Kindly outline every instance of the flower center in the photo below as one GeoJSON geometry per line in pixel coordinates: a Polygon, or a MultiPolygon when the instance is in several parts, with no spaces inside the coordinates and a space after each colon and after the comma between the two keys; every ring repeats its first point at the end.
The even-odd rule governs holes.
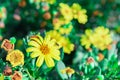
{"type": "Polygon", "coordinates": [[[45,55],[49,53],[49,50],[48,45],[44,44],[40,47],[41,52],[45,55]]]}

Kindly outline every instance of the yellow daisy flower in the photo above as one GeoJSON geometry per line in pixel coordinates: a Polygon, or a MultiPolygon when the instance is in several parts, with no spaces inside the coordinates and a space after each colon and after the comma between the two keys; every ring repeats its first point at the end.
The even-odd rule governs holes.
{"type": "Polygon", "coordinates": [[[88,29],[86,31],[85,29],[85,34],[83,35],[82,36],[80,41],[82,46],[85,46],[86,49],[89,49],[92,43],[91,41],[92,39],[92,34],[93,34],[92,30],[88,29]]]}
{"type": "Polygon", "coordinates": [[[73,14],[74,18],[77,19],[77,13],[80,11],[81,7],[78,3],[73,3],[72,7],[71,7],[73,14]]]}
{"type": "Polygon", "coordinates": [[[112,41],[111,34],[110,36],[109,29],[102,27],[104,26],[100,26],[98,27],[94,30],[94,35],[93,33],[94,40],[92,41],[93,45],[101,50],[103,50],[107,48],[110,44],[112,41]]]}
{"type": "Polygon", "coordinates": [[[67,4],[61,3],[60,3],[59,7],[60,5],[60,11],[67,23],[68,22],[69,23],[73,18],[72,10],[67,4]]]}
{"type": "Polygon", "coordinates": [[[74,44],[71,43],[69,39],[70,38],[66,38],[65,37],[61,38],[61,40],[59,42],[60,45],[62,46],[65,53],[70,54],[72,50],[73,52],[74,48],[74,44]]]}
{"type": "Polygon", "coordinates": [[[58,45],[60,46],[58,47],[63,47],[64,54],[65,53],[70,54],[72,50],[73,52],[74,48],[74,44],[71,43],[69,39],[70,38],[66,38],[63,36],[58,32],[54,30],[50,30],[52,31],[47,32],[47,35],[51,36],[51,38],[56,40],[58,45]]]}
{"type": "Polygon", "coordinates": [[[82,45],[85,46],[86,49],[90,48],[91,44],[92,45],[101,50],[105,50],[103,49],[109,48],[107,47],[111,44],[112,40],[111,36],[109,32],[109,29],[102,27],[104,26],[100,26],[96,28],[92,31],[93,30],[87,30],[85,31],[85,35],[82,35],[81,40],[80,40],[82,45]]]}
{"type": "Polygon", "coordinates": [[[79,23],[85,24],[87,21],[87,15],[85,14],[86,12],[86,10],[82,9],[84,10],[80,10],[77,14],[77,18],[79,23]]]}
{"type": "Polygon", "coordinates": [[[42,37],[38,35],[35,36],[37,37],[31,37],[29,43],[28,41],[28,46],[29,46],[26,50],[27,52],[31,52],[31,58],[36,58],[37,57],[36,65],[37,67],[41,67],[41,66],[45,60],[46,65],[49,67],[54,67],[55,66],[54,59],[58,61],[60,60],[60,52],[58,46],[56,44],[55,40],[50,38],[50,36],[46,35],[45,38],[42,37]]]}
{"type": "Polygon", "coordinates": [[[78,20],[79,23],[85,24],[87,21],[87,17],[86,13],[87,11],[86,10],[81,8],[81,7],[78,3],[74,3],[71,8],[73,13],[73,17],[78,20]]]}
{"type": "Polygon", "coordinates": [[[23,64],[22,65],[24,64],[24,57],[23,53],[19,50],[12,50],[14,51],[10,51],[7,56],[6,59],[8,61],[12,64],[13,67],[23,64]]]}

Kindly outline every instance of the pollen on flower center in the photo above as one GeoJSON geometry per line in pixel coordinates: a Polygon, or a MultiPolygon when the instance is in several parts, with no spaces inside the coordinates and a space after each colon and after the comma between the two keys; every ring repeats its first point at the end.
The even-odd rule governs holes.
{"type": "Polygon", "coordinates": [[[44,44],[40,47],[41,52],[45,55],[49,53],[49,50],[48,45],[44,44]]]}

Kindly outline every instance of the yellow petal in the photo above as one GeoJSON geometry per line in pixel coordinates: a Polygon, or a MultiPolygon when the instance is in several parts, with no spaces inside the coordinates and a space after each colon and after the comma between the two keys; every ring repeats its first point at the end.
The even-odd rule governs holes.
{"type": "Polygon", "coordinates": [[[44,37],[44,41],[47,45],[50,41],[50,36],[48,35],[46,35],[45,39],[44,37]]]}
{"type": "Polygon", "coordinates": [[[46,55],[45,58],[46,65],[49,67],[54,67],[55,65],[53,59],[49,56],[51,55],[46,55]]]}
{"type": "Polygon", "coordinates": [[[39,49],[34,47],[30,47],[26,49],[26,53],[27,52],[39,51],[39,49]]]}
{"type": "Polygon", "coordinates": [[[60,51],[55,48],[53,48],[52,50],[51,48],[51,53],[53,53],[57,55],[60,55],[60,51]]]}
{"type": "Polygon", "coordinates": [[[43,42],[43,38],[42,37],[38,35],[38,37],[41,43],[43,42]]]}
{"type": "Polygon", "coordinates": [[[33,41],[31,41],[29,42],[28,43],[29,46],[39,47],[40,46],[37,42],[33,41]]]}
{"type": "Polygon", "coordinates": [[[49,55],[52,55],[50,56],[56,60],[60,60],[60,56],[55,54],[56,53],[52,53],[49,55]]]}
{"type": "Polygon", "coordinates": [[[32,38],[30,39],[36,42],[37,42],[40,46],[42,42],[37,38],[32,38]]]}
{"type": "Polygon", "coordinates": [[[35,51],[30,55],[31,57],[32,58],[38,57],[41,53],[40,51],[35,51]]]}
{"type": "Polygon", "coordinates": [[[44,55],[41,54],[38,58],[36,64],[37,67],[41,67],[42,63],[43,65],[44,59],[44,55]]]}

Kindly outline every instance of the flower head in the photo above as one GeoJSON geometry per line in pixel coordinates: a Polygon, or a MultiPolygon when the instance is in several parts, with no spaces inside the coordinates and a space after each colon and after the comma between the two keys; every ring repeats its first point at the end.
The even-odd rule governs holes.
{"type": "Polygon", "coordinates": [[[23,66],[24,62],[24,57],[23,53],[19,50],[12,50],[14,51],[10,51],[7,55],[6,60],[9,61],[12,65],[14,67],[22,64],[23,66]]]}
{"type": "Polygon", "coordinates": [[[86,49],[89,49],[92,43],[91,41],[93,32],[91,31],[93,30],[88,29],[86,30],[84,35],[82,35],[81,40],[80,40],[82,45],[85,46],[86,49]]]}
{"type": "Polygon", "coordinates": [[[66,38],[63,36],[58,32],[54,30],[52,30],[46,33],[51,36],[51,38],[56,40],[58,45],[60,46],[58,47],[63,47],[63,51],[68,54],[70,54],[70,52],[74,50],[74,44],[71,43],[69,39],[70,38],[66,38]]]}
{"type": "Polygon", "coordinates": [[[7,66],[6,66],[3,73],[5,76],[10,76],[12,74],[12,70],[11,67],[7,66]]]}
{"type": "Polygon", "coordinates": [[[12,80],[22,80],[22,74],[20,72],[16,71],[15,72],[12,76],[12,80]]]}
{"type": "Polygon", "coordinates": [[[1,48],[3,48],[7,51],[10,51],[14,49],[14,44],[13,44],[7,39],[5,39],[2,43],[1,48]]]}
{"type": "Polygon", "coordinates": [[[85,24],[87,21],[87,17],[86,13],[87,11],[86,10],[81,8],[81,7],[78,3],[74,3],[71,8],[72,8],[73,16],[74,18],[78,20],[79,23],[85,24]]]}
{"type": "Polygon", "coordinates": [[[69,67],[64,68],[66,69],[61,70],[61,73],[65,74],[65,73],[69,75],[70,73],[71,75],[75,73],[74,69],[73,69],[69,67]]]}
{"type": "Polygon", "coordinates": [[[59,7],[60,5],[60,11],[64,18],[67,22],[71,21],[73,18],[72,10],[67,4],[61,3],[60,3],[59,7]]]}
{"type": "Polygon", "coordinates": [[[112,41],[111,34],[110,36],[109,29],[102,27],[104,26],[100,26],[98,27],[94,30],[94,35],[93,33],[94,40],[92,40],[92,43],[95,47],[101,49],[99,50],[104,50],[105,49],[109,46],[112,41]]]}
{"type": "Polygon", "coordinates": [[[98,61],[102,61],[104,59],[104,55],[101,53],[99,53],[98,56],[98,61]]]}
{"type": "Polygon", "coordinates": [[[37,37],[31,37],[29,43],[28,41],[28,46],[29,46],[26,50],[27,52],[31,52],[31,58],[36,58],[37,57],[36,65],[37,67],[41,67],[44,61],[45,61],[46,65],[49,67],[54,67],[55,65],[54,60],[58,60],[56,61],[60,60],[60,52],[55,40],[50,38],[51,37],[46,35],[44,38],[38,35],[35,36],[37,37]]]}
{"type": "Polygon", "coordinates": [[[95,60],[91,57],[88,57],[87,60],[87,64],[93,63],[94,61],[95,60]]]}
{"type": "Polygon", "coordinates": [[[84,45],[86,49],[90,48],[91,44],[92,45],[101,50],[103,50],[107,48],[109,48],[107,47],[111,44],[112,40],[111,36],[109,32],[109,29],[102,27],[104,26],[100,26],[96,28],[92,31],[93,30],[88,30],[88,28],[85,32],[85,35],[82,35],[81,40],[80,40],[82,45],[84,45]]]}

